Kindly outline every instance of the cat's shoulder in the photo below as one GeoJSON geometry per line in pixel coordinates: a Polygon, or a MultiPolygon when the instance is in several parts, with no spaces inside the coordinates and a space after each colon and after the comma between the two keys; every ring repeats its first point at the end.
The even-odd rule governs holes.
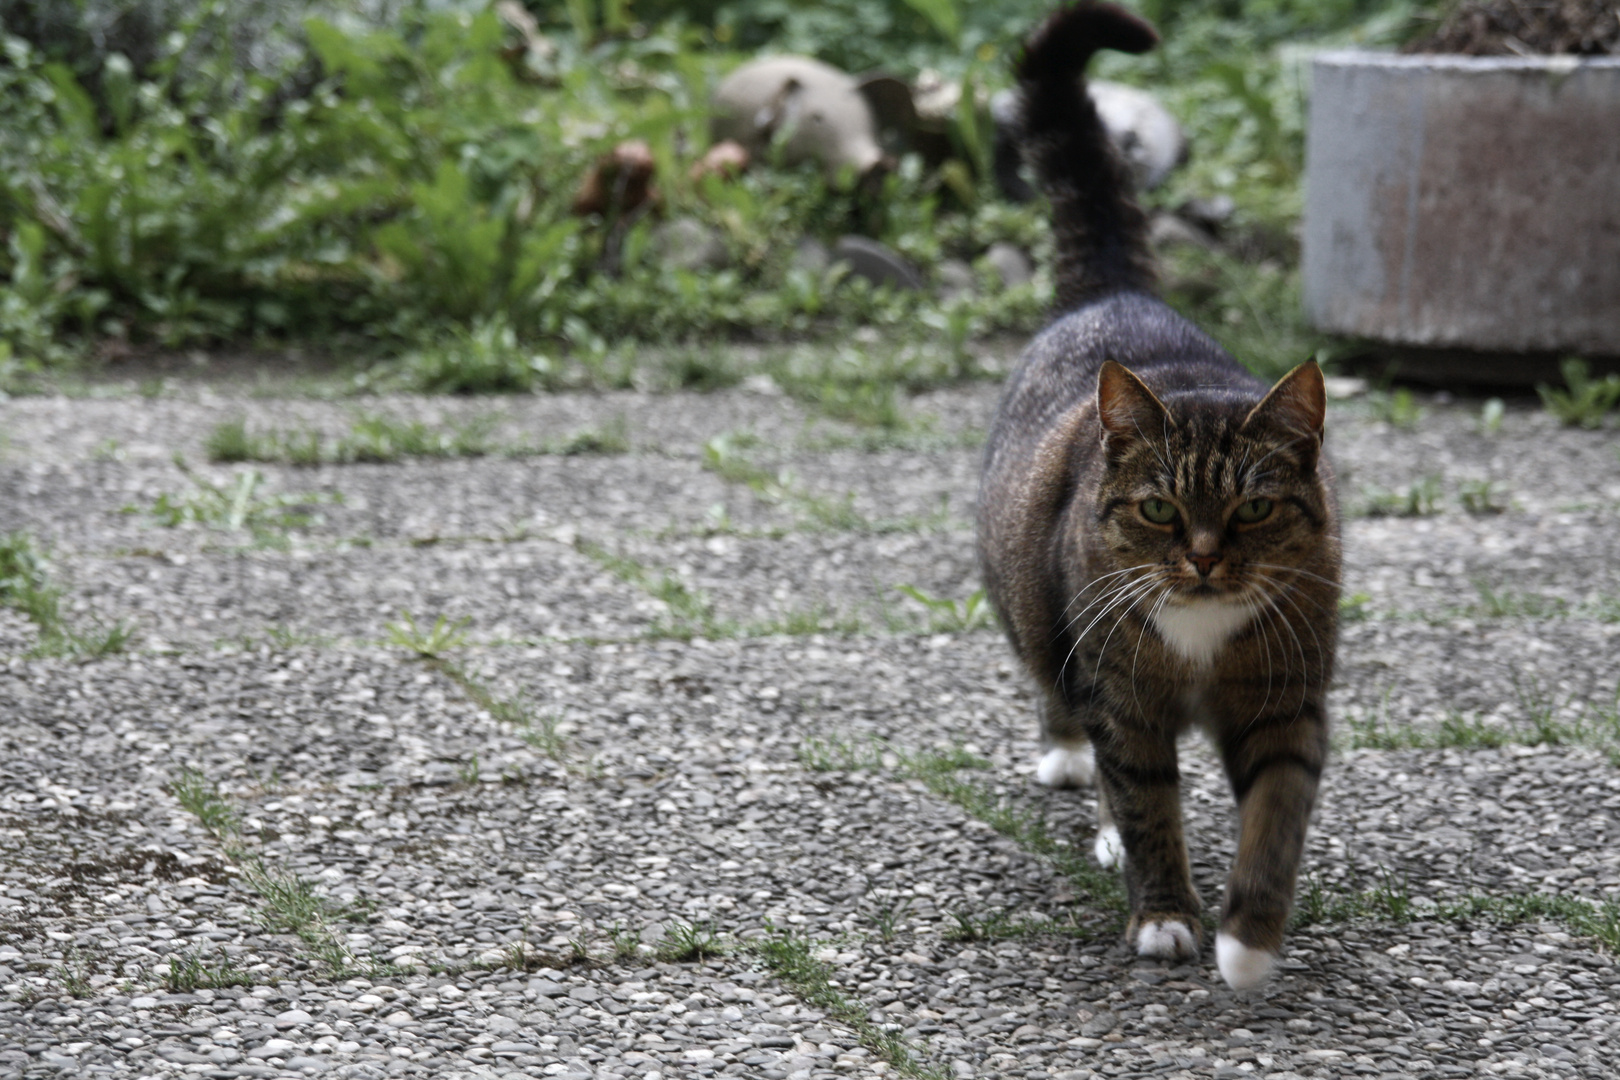
{"type": "Polygon", "coordinates": [[[1022,356],[1011,390],[1014,394],[1032,384],[1062,384],[1072,393],[1092,393],[1097,370],[1106,359],[1123,363],[1150,385],[1170,391],[1201,384],[1263,392],[1265,386],[1212,338],[1162,300],[1143,292],[1121,291],[1098,298],[1058,317],[1030,341],[1022,356]]]}

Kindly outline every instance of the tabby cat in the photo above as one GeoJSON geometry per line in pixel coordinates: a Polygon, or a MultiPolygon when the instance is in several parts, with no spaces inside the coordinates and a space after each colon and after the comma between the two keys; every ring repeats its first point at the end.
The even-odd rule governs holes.
{"type": "Polygon", "coordinates": [[[1240,834],[1216,941],[1218,969],[1234,989],[1264,982],[1281,945],[1328,740],[1324,703],[1335,649],[1341,549],[1331,471],[1321,452],[1326,397],[1317,365],[1306,362],[1269,387],[1156,297],[1145,222],[1084,87],[1082,70],[1098,48],[1144,53],[1158,42],[1152,27],[1117,6],[1087,2],[1062,9],[1033,34],[1018,65],[1024,150],[1050,198],[1057,242],[1057,318],[1028,347],[1004,394],[988,444],[979,501],[978,546],[987,589],[1014,649],[1038,685],[1044,746],[1036,777],[1045,784],[1098,783],[1097,859],[1107,867],[1123,862],[1131,913],[1127,935],[1139,955],[1183,959],[1198,955],[1202,930],[1180,816],[1177,737],[1191,726],[1204,727],[1219,750],[1239,808],[1240,834]]]}

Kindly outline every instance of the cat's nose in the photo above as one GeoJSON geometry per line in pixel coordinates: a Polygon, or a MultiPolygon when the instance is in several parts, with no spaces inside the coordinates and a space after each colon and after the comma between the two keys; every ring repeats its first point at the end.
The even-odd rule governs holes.
{"type": "Polygon", "coordinates": [[[1218,563],[1222,561],[1223,555],[1218,552],[1207,554],[1196,554],[1188,553],[1187,560],[1192,563],[1202,577],[1208,577],[1218,563]]]}

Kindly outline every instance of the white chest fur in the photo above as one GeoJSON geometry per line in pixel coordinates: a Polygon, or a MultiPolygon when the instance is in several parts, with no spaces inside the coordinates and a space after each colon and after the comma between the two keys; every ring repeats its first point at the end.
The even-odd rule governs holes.
{"type": "Polygon", "coordinates": [[[1249,606],[1206,601],[1182,605],[1162,605],[1154,613],[1153,622],[1160,635],[1172,650],[1196,665],[1208,665],[1220,648],[1238,631],[1252,620],[1254,613],[1249,606]]]}

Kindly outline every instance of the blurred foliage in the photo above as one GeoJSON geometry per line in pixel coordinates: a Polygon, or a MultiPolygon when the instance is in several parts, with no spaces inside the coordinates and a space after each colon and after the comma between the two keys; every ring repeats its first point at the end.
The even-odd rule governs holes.
{"type": "MultiPolygon", "coordinates": [[[[735,182],[690,180],[687,165],[706,145],[708,91],[722,74],[757,50],[808,52],[852,70],[941,71],[979,101],[1007,81],[1007,56],[1049,5],[1043,0],[835,0],[810,6],[785,0],[529,0],[548,49],[516,61],[517,33],[480,2],[394,0],[324,6],[316,0],[244,5],[226,0],[0,0],[0,386],[110,339],[175,347],[220,342],[305,340],[368,356],[404,354],[415,385],[450,391],[528,390],[575,383],[583,372],[622,382],[625,343],[824,336],[861,323],[896,333],[931,326],[956,350],[965,336],[1035,327],[1050,296],[1050,281],[952,302],[884,290],[794,264],[798,239],[862,231],[891,245],[931,274],[947,256],[974,261],[997,239],[1047,254],[1044,209],[1001,204],[960,165],[932,171],[908,157],[877,199],[858,200],[811,170],[756,169],[735,182]],[[583,175],[604,152],[629,137],[647,141],[657,163],[663,216],[696,216],[722,238],[730,263],[721,271],[670,270],[656,257],[655,214],[609,222],[568,212],[583,175]]],[[[1316,346],[1299,324],[1292,230],[1298,207],[1303,102],[1299,42],[1393,41],[1413,14],[1405,0],[1142,0],[1167,42],[1148,60],[1105,57],[1097,73],[1152,87],[1184,121],[1194,149],[1191,164],[1149,201],[1162,206],[1228,193],[1239,207],[1232,230],[1270,238],[1258,253],[1172,259],[1171,299],[1269,368],[1295,362],[1316,346]]],[[[982,153],[982,123],[967,109],[957,136],[965,161],[982,153]]]]}

